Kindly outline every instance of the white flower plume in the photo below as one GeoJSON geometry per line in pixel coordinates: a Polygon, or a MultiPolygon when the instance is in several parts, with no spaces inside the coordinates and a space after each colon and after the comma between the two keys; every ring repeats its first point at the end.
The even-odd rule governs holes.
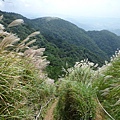
{"type": "Polygon", "coordinates": [[[22,19],[17,19],[15,20],[8,25],[8,27],[18,26],[19,25],[24,23],[24,20],[22,19]]]}

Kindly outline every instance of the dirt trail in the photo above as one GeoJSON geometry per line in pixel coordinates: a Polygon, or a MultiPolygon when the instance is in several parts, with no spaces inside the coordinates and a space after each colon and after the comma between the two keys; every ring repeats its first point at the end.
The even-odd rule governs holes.
{"type": "Polygon", "coordinates": [[[59,100],[55,100],[55,101],[52,105],[50,109],[48,110],[44,119],[45,120],[53,120],[53,114],[54,108],[55,108],[58,101],[59,100]]]}

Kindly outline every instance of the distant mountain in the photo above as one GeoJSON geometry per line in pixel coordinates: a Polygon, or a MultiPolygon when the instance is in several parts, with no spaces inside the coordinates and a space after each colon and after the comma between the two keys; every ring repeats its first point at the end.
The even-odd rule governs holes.
{"type": "Polygon", "coordinates": [[[106,30],[101,30],[103,31],[88,31],[87,33],[91,38],[92,39],[93,39],[100,49],[104,51],[110,58],[112,54],[113,55],[116,50],[116,48],[120,48],[120,37],[119,37],[115,34],[106,30]]]}
{"type": "Polygon", "coordinates": [[[114,53],[116,49],[120,47],[120,37],[108,31],[85,31],[85,30],[78,27],[72,23],[59,18],[53,17],[46,17],[34,19],[31,20],[24,17],[18,14],[12,13],[8,13],[0,11],[0,15],[3,14],[4,16],[2,23],[6,26],[13,20],[19,18],[20,18],[24,19],[25,23],[24,25],[20,26],[14,27],[10,29],[7,28],[7,30],[18,34],[21,39],[23,39],[32,32],[39,30],[42,34],[36,37],[37,41],[36,41],[35,45],[38,45],[40,47],[44,47],[46,48],[45,55],[47,55],[50,62],[50,64],[47,69],[48,73],[48,75],[52,78],[57,79],[59,75],[63,75],[62,67],[66,68],[72,66],[77,62],[83,59],[87,59],[88,57],[89,61],[91,61],[100,65],[102,65],[103,64],[105,60],[109,60],[109,57],[114,53]],[[67,66],[65,65],[68,64],[67,66]]]}
{"type": "Polygon", "coordinates": [[[100,30],[98,31],[103,30],[108,30],[120,36],[120,18],[109,18],[105,17],[107,18],[97,17],[82,17],[78,18],[73,18],[75,19],[71,18],[65,18],[68,19],[73,23],[77,25],[79,27],[84,29],[88,31],[89,29],[89,31],[96,30],[100,30]]]}
{"type": "MultiPolygon", "coordinates": [[[[70,22],[64,20],[59,18],[45,17],[44,18],[40,18],[36,19],[33,20],[33,24],[35,22],[34,26],[37,30],[38,28],[47,40],[51,41],[49,42],[57,43],[56,40],[59,39],[63,40],[71,44],[73,44],[77,46],[82,47],[89,50],[90,51],[96,55],[103,59],[103,58],[107,59],[108,58],[112,55],[113,55],[116,49],[119,48],[120,48],[120,37],[115,34],[111,32],[106,30],[96,31],[88,31],[88,32],[83,29],[80,28],[70,22]]],[[[59,47],[59,44],[58,45],[59,47]]]]}

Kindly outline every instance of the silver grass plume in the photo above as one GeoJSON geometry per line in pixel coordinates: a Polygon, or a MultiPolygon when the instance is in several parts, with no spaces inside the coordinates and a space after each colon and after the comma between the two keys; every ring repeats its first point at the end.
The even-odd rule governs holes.
{"type": "Polygon", "coordinates": [[[3,15],[0,16],[0,22],[3,18],[3,15]]]}
{"type": "Polygon", "coordinates": [[[105,65],[103,65],[100,69],[99,67],[99,71],[98,69],[99,73],[105,73],[103,72],[107,71],[108,67],[113,65],[111,64],[120,57],[120,50],[118,48],[116,52],[115,50],[115,55],[112,55],[112,57],[110,57],[110,62],[106,61],[105,60],[105,65]]]}
{"type": "MultiPolygon", "coordinates": [[[[34,39],[30,41],[29,41],[31,37],[33,37],[41,33],[38,31],[34,32],[27,36],[27,38],[20,42],[18,45],[14,46],[14,44],[15,43],[19,41],[20,39],[14,34],[10,33],[6,31],[2,31],[4,30],[4,27],[1,23],[0,25],[0,36],[4,36],[3,37],[0,42],[0,53],[7,52],[7,49],[4,49],[10,46],[13,46],[15,47],[14,51],[11,51],[9,54],[13,52],[13,54],[15,50],[17,52],[19,56],[26,57],[30,60],[27,61],[29,65],[29,61],[30,62],[39,70],[40,76],[41,78],[42,76],[42,78],[46,76],[43,72],[43,70],[49,63],[49,61],[47,61],[45,56],[43,56],[43,52],[45,51],[45,48],[34,49],[36,48],[34,47],[32,48],[28,46],[32,44],[37,40],[35,39],[34,39]],[[25,50],[25,52],[23,53],[20,51],[25,50]],[[26,49],[27,48],[29,49],[26,49]]],[[[22,19],[19,19],[15,20],[8,25],[8,27],[16,26],[22,24],[24,21],[22,19]]],[[[1,18],[2,20],[2,17],[1,18]]]]}
{"type": "Polygon", "coordinates": [[[36,39],[34,39],[32,40],[25,45],[26,47],[34,43],[35,41],[36,43],[36,39]]]}
{"type": "Polygon", "coordinates": [[[24,52],[24,56],[28,58],[29,58],[30,61],[28,62],[32,62],[36,69],[37,68],[38,69],[40,73],[40,77],[43,77],[41,78],[45,77],[45,75],[41,73],[44,73],[42,72],[46,67],[49,63],[50,62],[46,60],[46,57],[42,57],[43,53],[45,50],[45,48],[40,48],[36,50],[30,48],[28,49],[24,52]]]}
{"type": "Polygon", "coordinates": [[[28,36],[28,38],[33,37],[41,33],[39,32],[41,31],[37,31],[32,33],[28,36]]]}
{"type": "Polygon", "coordinates": [[[0,30],[0,36],[5,36],[3,37],[10,35],[10,33],[9,33],[5,31],[5,32],[2,30],[0,30]]]}
{"type": "Polygon", "coordinates": [[[11,27],[20,25],[24,23],[24,20],[22,19],[17,19],[15,20],[8,25],[8,27],[11,27]]]}
{"type": "Polygon", "coordinates": [[[35,31],[37,32],[34,32],[27,36],[27,38],[26,38],[21,42],[18,44],[16,51],[18,52],[20,50],[27,48],[29,48],[29,45],[34,44],[32,43],[36,42],[36,39],[34,39],[29,42],[28,42],[30,39],[30,37],[33,37],[41,33],[39,31],[35,31]]]}
{"type": "Polygon", "coordinates": [[[20,40],[18,37],[13,34],[11,34],[9,35],[3,39],[0,43],[0,51],[4,50],[5,48],[9,46],[14,44],[15,43],[20,40]]]}
{"type": "Polygon", "coordinates": [[[0,25],[0,30],[4,30],[5,29],[3,25],[1,23],[0,25]]]}

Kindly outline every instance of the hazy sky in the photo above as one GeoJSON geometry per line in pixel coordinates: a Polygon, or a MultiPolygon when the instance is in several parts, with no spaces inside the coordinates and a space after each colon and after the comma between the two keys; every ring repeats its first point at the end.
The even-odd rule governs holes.
{"type": "Polygon", "coordinates": [[[109,17],[120,18],[120,0],[3,0],[6,2],[4,2],[1,0],[0,1],[0,10],[11,12],[14,12],[19,13],[29,18],[33,18],[47,16],[53,16],[62,17],[67,16],[72,18],[73,17],[77,18],[78,17],[109,17]]]}

